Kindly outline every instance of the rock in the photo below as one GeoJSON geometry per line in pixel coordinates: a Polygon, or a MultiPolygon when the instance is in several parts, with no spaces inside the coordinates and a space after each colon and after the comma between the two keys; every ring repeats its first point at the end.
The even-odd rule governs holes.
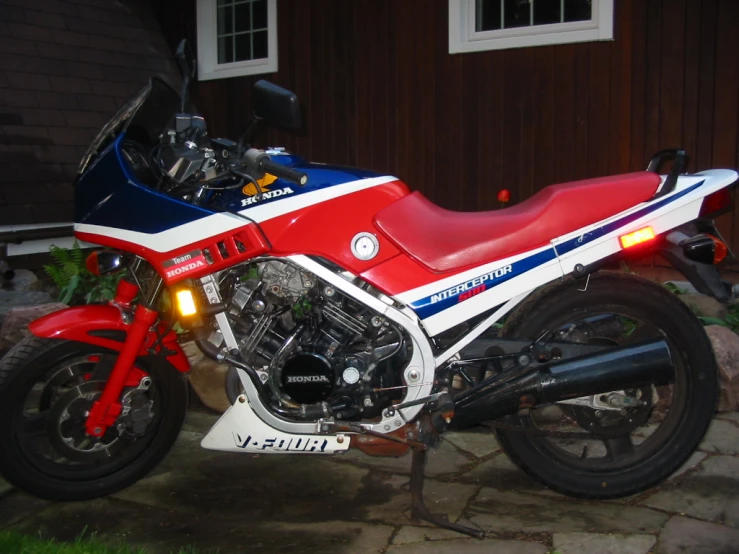
{"type": "Polygon", "coordinates": [[[8,348],[30,335],[30,333],[27,328],[29,323],[47,314],[67,308],[66,304],[58,303],[47,303],[34,306],[15,308],[8,312],[0,327],[0,349],[8,348]]]}
{"type": "Polygon", "coordinates": [[[2,323],[9,312],[17,308],[24,308],[52,303],[56,300],[46,292],[34,291],[12,291],[0,290],[0,323],[2,323]]]}
{"type": "Polygon", "coordinates": [[[558,554],[578,554],[588,552],[603,554],[647,554],[657,541],[655,535],[643,534],[624,535],[620,534],[572,533],[555,533],[553,537],[554,549],[558,554]]]}
{"type": "Polygon", "coordinates": [[[705,327],[713,348],[719,370],[721,389],[718,409],[723,412],[736,410],[739,406],[739,336],[728,328],[716,324],[705,327]]]}
{"type": "Polygon", "coordinates": [[[726,306],[722,304],[712,297],[704,294],[696,293],[680,294],[678,297],[694,311],[698,316],[711,317],[720,319],[724,319],[728,314],[726,306]]]}
{"type": "Polygon", "coordinates": [[[739,549],[739,530],[715,524],[699,521],[684,517],[675,516],[668,521],[660,535],[657,553],[662,554],[735,554],[739,549]]]}
{"type": "Polygon", "coordinates": [[[228,366],[208,358],[204,358],[192,367],[188,377],[191,385],[204,405],[211,409],[222,413],[226,411],[231,405],[226,394],[226,375],[228,370],[228,366]]]}
{"type": "Polygon", "coordinates": [[[43,282],[39,280],[33,272],[29,270],[21,269],[14,271],[14,277],[11,281],[3,283],[2,288],[3,290],[14,291],[44,291],[44,286],[43,282]]]}
{"type": "Polygon", "coordinates": [[[205,358],[205,356],[194,341],[189,341],[181,345],[183,351],[187,357],[191,368],[197,365],[201,361],[205,358]]]}

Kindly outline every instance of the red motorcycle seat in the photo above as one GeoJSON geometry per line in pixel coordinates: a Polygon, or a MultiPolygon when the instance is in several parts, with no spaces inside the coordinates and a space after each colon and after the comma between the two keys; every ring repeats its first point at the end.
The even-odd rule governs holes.
{"type": "Polygon", "coordinates": [[[626,174],[551,185],[519,204],[503,210],[467,213],[450,211],[436,206],[417,191],[406,196],[378,212],[375,218],[376,225],[396,245],[433,272],[450,272],[515,255],[547,244],[553,239],[608,218],[651,198],[659,187],[660,177],[651,171],[626,174]]]}

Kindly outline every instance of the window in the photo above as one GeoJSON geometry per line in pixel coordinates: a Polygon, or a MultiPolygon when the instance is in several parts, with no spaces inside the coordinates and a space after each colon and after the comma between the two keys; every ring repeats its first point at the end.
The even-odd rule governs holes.
{"type": "Polygon", "coordinates": [[[449,0],[449,52],[455,53],[601,40],[613,39],[613,0],[449,0]]]}
{"type": "Polygon", "coordinates": [[[277,23],[276,0],[197,0],[198,76],[200,80],[205,80],[277,72],[277,23]]]}

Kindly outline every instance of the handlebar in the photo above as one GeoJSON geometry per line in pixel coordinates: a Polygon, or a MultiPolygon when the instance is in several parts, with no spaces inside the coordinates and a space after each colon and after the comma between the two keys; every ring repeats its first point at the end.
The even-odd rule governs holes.
{"type": "Polygon", "coordinates": [[[308,176],[304,173],[281,164],[273,162],[267,154],[260,150],[256,149],[248,149],[244,156],[248,166],[255,169],[261,174],[265,172],[290,181],[302,186],[306,184],[308,180],[308,176]]]}

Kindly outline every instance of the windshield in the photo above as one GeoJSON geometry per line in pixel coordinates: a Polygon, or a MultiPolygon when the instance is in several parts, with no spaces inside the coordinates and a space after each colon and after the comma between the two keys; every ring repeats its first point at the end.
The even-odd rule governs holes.
{"type": "Polygon", "coordinates": [[[118,111],[103,127],[91,144],[81,160],[78,170],[78,175],[84,173],[94,159],[101,152],[123,132],[128,132],[145,148],[151,148],[159,141],[159,137],[166,128],[180,108],[180,97],[169,85],[159,79],[154,78],[122,107],[118,111]]]}

